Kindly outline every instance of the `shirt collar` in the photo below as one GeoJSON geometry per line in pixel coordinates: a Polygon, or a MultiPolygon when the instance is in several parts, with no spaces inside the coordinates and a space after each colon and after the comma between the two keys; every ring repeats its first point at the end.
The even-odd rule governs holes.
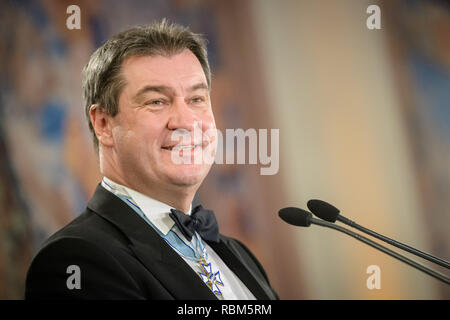
{"type": "MultiPolygon", "coordinates": [[[[169,232],[175,223],[169,216],[170,210],[174,208],[169,205],[154,199],[146,195],[117,183],[106,177],[103,177],[101,185],[111,192],[117,195],[121,195],[129,198],[140,208],[143,213],[158,230],[165,235],[169,232]]],[[[192,204],[191,204],[188,215],[190,214],[192,209],[192,204]]]]}

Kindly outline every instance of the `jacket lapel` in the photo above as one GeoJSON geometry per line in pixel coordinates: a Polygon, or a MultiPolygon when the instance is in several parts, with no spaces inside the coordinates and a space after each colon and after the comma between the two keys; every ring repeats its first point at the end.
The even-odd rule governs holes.
{"type": "Polygon", "coordinates": [[[159,280],[166,289],[173,295],[175,299],[199,299],[204,300],[217,298],[189,266],[159,235],[151,226],[146,223],[125,203],[120,199],[99,185],[88,204],[88,208],[95,212],[121,230],[131,243],[129,246],[139,260],[153,276],[159,280]]]}

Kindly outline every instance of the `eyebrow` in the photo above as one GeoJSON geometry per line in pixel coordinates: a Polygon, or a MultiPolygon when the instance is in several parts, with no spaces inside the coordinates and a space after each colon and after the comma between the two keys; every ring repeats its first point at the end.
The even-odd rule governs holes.
{"type": "Polygon", "coordinates": [[[209,89],[206,83],[202,82],[199,83],[194,85],[189,88],[188,87],[188,91],[195,91],[201,89],[209,90],[209,89]]]}
{"type": "MultiPolygon", "coordinates": [[[[167,86],[161,85],[154,86],[152,85],[146,85],[138,91],[134,97],[134,100],[138,100],[142,95],[148,92],[155,92],[164,94],[168,95],[174,92],[173,88],[167,86]]],[[[202,82],[195,84],[187,89],[188,92],[190,92],[202,89],[206,90],[210,90],[209,89],[205,82],[202,82]]]]}
{"type": "Polygon", "coordinates": [[[139,98],[143,95],[148,92],[156,92],[166,94],[166,95],[173,91],[170,87],[164,86],[158,86],[146,85],[137,92],[135,96],[134,94],[133,100],[139,100],[139,98]]]}

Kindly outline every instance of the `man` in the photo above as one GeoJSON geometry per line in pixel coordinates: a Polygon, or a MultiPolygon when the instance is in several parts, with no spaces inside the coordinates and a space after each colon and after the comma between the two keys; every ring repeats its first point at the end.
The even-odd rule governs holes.
{"type": "Polygon", "coordinates": [[[215,123],[210,100],[211,77],[204,40],[186,28],[164,22],[133,28],[118,34],[108,41],[93,54],[83,73],[83,85],[86,113],[99,156],[100,170],[104,177],[89,202],[86,211],[47,240],[32,262],[27,275],[25,297],[30,299],[278,299],[260,263],[241,242],[219,234],[213,212],[191,204],[195,194],[210,169],[216,146],[215,135],[215,123]]]}

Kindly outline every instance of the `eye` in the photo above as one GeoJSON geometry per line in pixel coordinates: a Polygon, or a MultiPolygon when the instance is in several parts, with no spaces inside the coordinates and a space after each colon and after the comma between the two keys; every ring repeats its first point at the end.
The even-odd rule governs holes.
{"type": "Polygon", "coordinates": [[[205,102],[205,98],[203,97],[195,97],[191,99],[191,102],[194,103],[201,103],[205,102]]]}
{"type": "Polygon", "coordinates": [[[164,101],[160,99],[154,99],[156,100],[151,100],[144,103],[144,105],[156,106],[160,106],[164,105],[164,101]]]}

